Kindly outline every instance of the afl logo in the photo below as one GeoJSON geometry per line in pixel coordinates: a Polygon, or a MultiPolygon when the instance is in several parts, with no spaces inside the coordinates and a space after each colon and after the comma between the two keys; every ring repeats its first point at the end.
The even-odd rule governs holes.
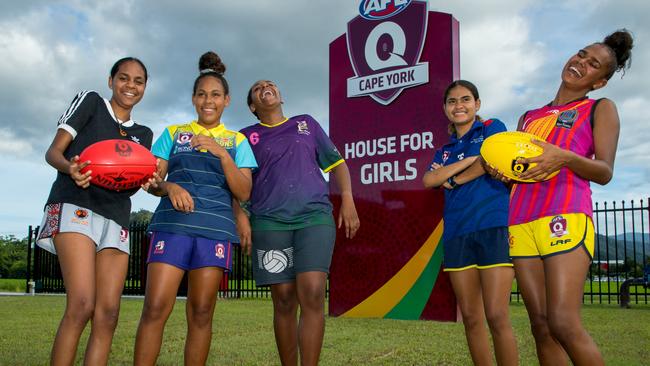
{"type": "Polygon", "coordinates": [[[115,152],[119,155],[124,157],[128,157],[132,154],[132,149],[130,145],[129,147],[128,141],[119,141],[121,142],[116,142],[115,147],[115,152]]]}
{"type": "Polygon", "coordinates": [[[412,0],[362,0],[359,7],[359,12],[362,17],[369,20],[379,20],[388,18],[401,12],[410,4],[412,0]]]}

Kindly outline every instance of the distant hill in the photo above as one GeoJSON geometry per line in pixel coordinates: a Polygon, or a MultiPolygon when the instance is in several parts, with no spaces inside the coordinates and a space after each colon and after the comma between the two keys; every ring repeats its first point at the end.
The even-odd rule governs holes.
{"type": "Polygon", "coordinates": [[[624,260],[626,257],[632,259],[636,258],[637,263],[645,263],[645,257],[650,256],[650,234],[634,233],[628,233],[607,237],[603,235],[597,235],[596,240],[597,249],[594,260],[616,260],[614,259],[624,260]]]}
{"type": "Polygon", "coordinates": [[[634,233],[623,233],[625,234],[620,234],[615,237],[618,240],[624,240],[624,239],[630,242],[634,241],[638,244],[642,243],[643,242],[646,244],[650,243],[650,234],[634,233]]]}

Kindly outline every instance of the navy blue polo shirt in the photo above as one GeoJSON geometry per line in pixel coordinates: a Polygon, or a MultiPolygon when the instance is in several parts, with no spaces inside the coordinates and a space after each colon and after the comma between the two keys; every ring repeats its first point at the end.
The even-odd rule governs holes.
{"type": "MultiPolygon", "coordinates": [[[[448,240],[458,236],[490,228],[507,226],[509,197],[509,190],[503,183],[491,178],[487,173],[475,179],[452,189],[444,189],[445,201],[443,214],[444,222],[443,240],[448,240]]],[[[450,142],[436,151],[433,162],[442,165],[449,165],[469,157],[480,155],[480,149],[484,139],[492,135],[506,130],[504,123],[497,119],[482,121],[476,120],[469,131],[459,139],[455,134],[450,137],[450,142]]]]}

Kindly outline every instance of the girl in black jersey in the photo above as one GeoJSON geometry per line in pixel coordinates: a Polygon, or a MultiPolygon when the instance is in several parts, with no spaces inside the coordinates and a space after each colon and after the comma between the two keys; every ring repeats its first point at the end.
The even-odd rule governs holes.
{"type": "Polygon", "coordinates": [[[89,320],[93,320],[83,364],[94,365],[107,365],[113,334],[117,323],[121,296],[127,272],[129,243],[128,224],[131,205],[130,198],[138,189],[117,192],[90,185],[92,170],[83,174],[79,171],[88,165],[90,161],[79,161],[79,153],[92,143],[109,139],[123,139],[136,142],[150,149],[153,135],[149,128],[134,123],[131,119],[131,110],[143,97],[147,80],[147,70],[140,60],[128,57],[117,61],[111,70],[108,85],[113,92],[110,101],[102,98],[96,92],[85,91],[78,94],[68,109],[60,118],[56,134],[46,154],[46,161],[59,171],[48,198],[41,231],[37,242],[39,246],[58,255],[66,291],[66,307],[55,338],[51,355],[51,365],[71,365],[74,361],[80,336],[89,320]]]}

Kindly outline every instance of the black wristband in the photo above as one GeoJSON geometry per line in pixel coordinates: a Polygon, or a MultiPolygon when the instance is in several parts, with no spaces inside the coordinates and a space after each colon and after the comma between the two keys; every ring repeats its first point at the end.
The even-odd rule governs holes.
{"type": "Polygon", "coordinates": [[[454,188],[458,185],[457,183],[454,179],[455,177],[453,176],[449,178],[448,177],[447,183],[452,187],[450,188],[454,188]]]}

